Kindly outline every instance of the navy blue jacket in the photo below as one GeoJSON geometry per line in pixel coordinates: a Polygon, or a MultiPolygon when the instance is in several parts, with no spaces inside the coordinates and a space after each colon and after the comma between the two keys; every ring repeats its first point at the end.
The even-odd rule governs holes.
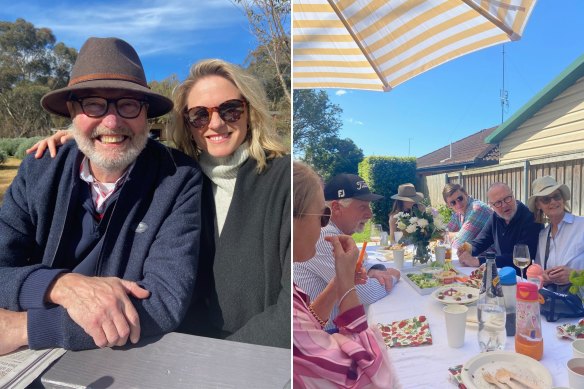
{"type": "MultiPolygon", "coordinates": [[[[513,249],[515,244],[528,244],[531,259],[535,258],[536,254],[539,236],[539,232],[544,225],[535,222],[532,212],[521,202],[517,200],[517,210],[515,214],[508,224],[495,211],[485,225],[482,230],[472,242],[472,255],[476,256],[494,245],[496,252],[496,259],[497,267],[511,266],[515,268],[516,272],[520,272],[518,268],[514,267],[512,258],[513,254],[513,249]]],[[[484,258],[480,258],[481,263],[484,263],[484,258]]]]}
{"type": "MultiPolygon", "coordinates": [[[[152,294],[142,301],[131,297],[140,317],[141,336],[152,336],[172,331],[177,327],[186,312],[193,291],[198,259],[201,218],[200,214],[202,174],[196,162],[178,151],[150,139],[120,191],[109,220],[95,271],[95,276],[114,276],[137,282],[152,294]]],[[[87,184],[79,179],[79,168],[83,155],[78,149],[75,142],[69,142],[60,149],[54,161],[47,154],[39,161],[30,156],[23,161],[16,177],[4,197],[4,202],[0,212],[0,307],[15,311],[27,311],[30,348],[59,347],[76,350],[96,347],[92,339],[67,314],[63,307],[43,302],[48,284],[46,275],[68,270],[52,270],[57,263],[63,262],[59,255],[64,252],[62,235],[67,231],[67,221],[72,212],[71,199],[78,186],[87,184]]]]}

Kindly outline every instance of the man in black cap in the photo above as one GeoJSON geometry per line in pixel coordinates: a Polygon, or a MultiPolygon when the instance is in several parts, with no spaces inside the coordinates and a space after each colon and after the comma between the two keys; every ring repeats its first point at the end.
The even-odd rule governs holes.
{"type": "Polygon", "coordinates": [[[84,44],[73,67],[68,86],[48,93],[41,100],[42,107],[49,112],[72,119],[71,129],[76,141],[62,146],[53,161],[48,155],[37,161],[31,156],[24,160],[15,179],[5,195],[0,214],[0,356],[26,345],[33,349],[60,347],[73,350],[124,345],[128,339],[135,344],[141,336],[157,335],[175,330],[186,312],[193,289],[198,258],[202,172],[191,158],[148,138],[147,118],[164,115],[172,109],[173,102],[149,89],[139,56],[128,43],[116,38],[90,38],[84,44]]]}
{"type": "MultiPolygon", "coordinates": [[[[331,211],[330,223],[322,228],[319,240],[316,245],[316,255],[307,262],[294,262],[294,282],[309,295],[312,301],[320,294],[335,275],[334,258],[331,244],[324,239],[325,236],[338,235],[349,235],[363,231],[365,225],[372,216],[370,202],[381,200],[383,196],[371,193],[367,184],[361,177],[353,174],[339,174],[331,179],[325,186],[324,190],[325,200],[331,211]]],[[[391,290],[399,279],[400,271],[391,268],[387,269],[382,265],[374,265],[365,269],[368,277],[365,284],[356,285],[357,292],[362,303],[368,305],[386,296],[391,290]]],[[[325,329],[334,331],[333,318],[337,316],[337,307],[335,307],[325,329]]]]}

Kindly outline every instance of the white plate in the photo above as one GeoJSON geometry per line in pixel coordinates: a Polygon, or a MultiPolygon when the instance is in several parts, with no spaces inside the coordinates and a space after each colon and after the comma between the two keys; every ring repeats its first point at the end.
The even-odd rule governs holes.
{"type": "MultiPolygon", "coordinates": [[[[504,368],[518,375],[527,381],[532,383],[542,389],[548,389],[552,388],[552,378],[550,373],[541,363],[530,357],[518,353],[503,351],[490,352],[482,353],[472,358],[464,364],[461,373],[461,378],[464,385],[469,389],[480,389],[493,387],[484,380],[483,373],[488,371],[493,377],[498,369],[504,368]]],[[[511,380],[520,386],[518,382],[511,380]]]]}
{"type": "Polygon", "coordinates": [[[450,285],[446,285],[436,290],[432,293],[432,297],[436,300],[444,304],[469,304],[474,302],[478,300],[479,296],[479,289],[459,285],[451,284],[450,285]],[[444,298],[440,298],[441,294],[444,298]],[[472,295],[472,297],[468,297],[468,295],[472,295]]]}

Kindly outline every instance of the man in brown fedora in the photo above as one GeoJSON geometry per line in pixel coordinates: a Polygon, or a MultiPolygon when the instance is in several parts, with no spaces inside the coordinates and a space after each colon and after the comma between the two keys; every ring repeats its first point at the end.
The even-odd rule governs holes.
{"type": "MultiPolygon", "coordinates": [[[[309,295],[312,301],[322,292],[335,276],[335,259],[333,255],[332,244],[325,239],[326,236],[341,235],[350,235],[362,231],[367,221],[371,219],[372,215],[370,202],[381,200],[383,196],[371,193],[367,184],[361,177],[353,174],[339,174],[329,180],[325,186],[324,191],[325,200],[330,210],[330,222],[321,229],[320,237],[316,245],[316,255],[307,262],[294,262],[294,283],[309,295]]],[[[397,269],[387,268],[380,264],[370,265],[366,263],[365,268],[367,276],[363,284],[356,285],[356,290],[360,300],[363,304],[368,305],[388,295],[400,278],[400,273],[397,269]]],[[[334,307],[325,329],[334,331],[333,319],[338,315],[338,307],[334,307]]]]}
{"type": "Polygon", "coordinates": [[[178,326],[187,308],[193,289],[198,256],[200,221],[201,172],[191,158],[148,138],[147,118],[160,116],[170,111],[173,105],[169,99],[150,90],[138,55],[128,43],[116,38],[89,38],[81,48],[67,87],[47,93],[41,100],[42,107],[49,112],[72,119],[71,129],[76,141],[62,146],[53,161],[48,155],[38,161],[31,157],[24,160],[16,177],[6,193],[0,213],[0,355],[25,345],[33,349],[60,347],[73,350],[124,345],[128,339],[135,344],[141,336],[151,336],[171,331],[178,326]]]}

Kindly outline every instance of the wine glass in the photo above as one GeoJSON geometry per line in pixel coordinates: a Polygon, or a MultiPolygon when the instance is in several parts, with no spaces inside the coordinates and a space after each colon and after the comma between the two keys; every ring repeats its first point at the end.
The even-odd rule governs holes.
{"type": "Polygon", "coordinates": [[[525,268],[528,267],[531,262],[531,259],[528,246],[525,244],[515,244],[513,252],[513,262],[515,266],[521,269],[522,278],[525,280],[525,268]]]}
{"type": "Polygon", "coordinates": [[[371,224],[370,237],[370,241],[373,243],[379,244],[381,240],[381,236],[382,228],[381,224],[371,224]]]}
{"type": "Polygon", "coordinates": [[[403,236],[403,232],[401,231],[395,231],[394,234],[394,239],[396,244],[399,243],[399,242],[403,236]]]}

